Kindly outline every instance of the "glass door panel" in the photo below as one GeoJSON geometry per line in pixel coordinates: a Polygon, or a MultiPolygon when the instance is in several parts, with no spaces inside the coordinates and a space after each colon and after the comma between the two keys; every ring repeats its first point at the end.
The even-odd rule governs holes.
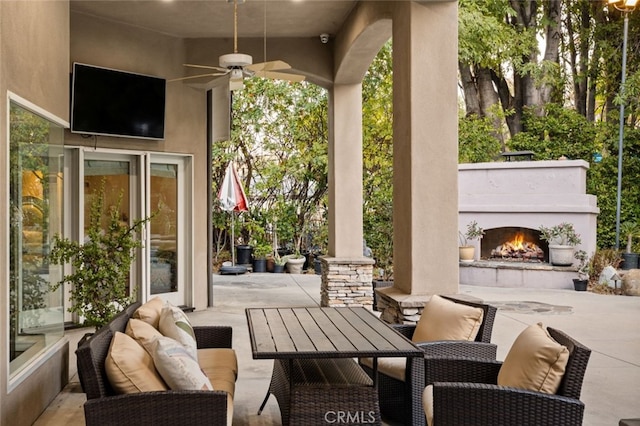
{"type": "Polygon", "coordinates": [[[178,227],[178,166],[173,164],[150,163],[150,211],[152,215],[150,223],[150,294],[155,295],[167,293],[175,293],[179,291],[178,274],[178,227]]]}
{"type": "MultiPolygon", "coordinates": [[[[118,208],[121,222],[129,225],[138,217],[135,200],[137,196],[134,191],[133,184],[136,173],[135,159],[127,156],[118,156],[121,158],[107,159],[101,158],[93,153],[86,153],[84,163],[83,190],[83,234],[85,234],[90,224],[91,207],[96,197],[100,196],[102,184],[104,185],[103,200],[104,211],[108,212],[113,208],[118,208]]],[[[131,276],[135,276],[139,269],[134,262],[132,269],[133,275],[130,274],[129,295],[133,289],[131,276]]],[[[102,218],[102,225],[105,229],[109,220],[108,215],[104,214],[102,218]]]]}

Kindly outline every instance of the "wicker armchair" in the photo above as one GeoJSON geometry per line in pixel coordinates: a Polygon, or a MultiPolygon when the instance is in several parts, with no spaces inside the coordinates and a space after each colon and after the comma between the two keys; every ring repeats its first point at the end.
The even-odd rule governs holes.
{"type": "MultiPolygon", "coordinates": [[[[425,386],[432,382],[425,382],[425,366],[422,358],[407,358],[405,370],[405,380],[399,380],[378,370],[378,388],[379,404],[382,415],[388,419],[401,422],[406,425],[421,426],[426,424],[422,403],[422,394],[425,386]]],[[[496,360],[497,345],[490,343],[493,325],[497,310],[494,306],[445,297],[454,302],[484,309],[483,321],[476,337],[475,341],[440,341],[417,343],[416,345],[422,349],[427,357],[469,357],[496,360]]],[[[409,339],[412,338],[416,325],[393,324],[394,329],[409,339]]],[[[363,364],[361,359],[360,366],[373,378],[373,370],[370,366],[363,364]]]]}
{"type": "Polygon", "coordinates": [[[450,425],[460,426],[469,425],[479,426],[486,425],[496,426],[503,425],[535,426],[582,425],[584,410],[584,404],[579,400],[585,371],[591,351],[561,331],[547,327],[550,335],[559,343],[567,347],[570,353],[565,372],[556,395],[495,385],[502,362],[476,359],[425,358],[426,377],[424,381],[433,383],[433,394],[432,407],[425,406],[425,411],[433,409],[433,421],[431,426],[450,425]]]}

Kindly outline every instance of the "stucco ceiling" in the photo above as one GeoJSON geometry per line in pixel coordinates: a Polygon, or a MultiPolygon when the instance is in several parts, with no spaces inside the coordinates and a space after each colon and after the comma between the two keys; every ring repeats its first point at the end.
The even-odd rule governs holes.
{"type": "MultiPolygon", "coordinates": [[[[137,0],[115,1],[71,0],[71,12],[81,13],[119,22],[181,38],[226,37],[233,37],[234,9],[233,1],[223,0],[137,0]]],[[[238,37],[262,37],[264,33],[265,11],[266,5],[266,24],[268,37],[311,37],[326,33],[335,35],[357,2],[353,0],[247,0],[237,5],[238,29],[238,37]]]]}

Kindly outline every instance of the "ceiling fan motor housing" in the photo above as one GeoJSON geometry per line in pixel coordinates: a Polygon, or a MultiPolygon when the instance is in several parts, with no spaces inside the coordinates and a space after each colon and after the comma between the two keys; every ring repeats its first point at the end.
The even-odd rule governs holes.
{"type": "Polygon", "coordinates": [[[219,66],[223,68],[232,68],[239,67],[241,68],[252,64],[252,58],[250,55],[239,53],[232,53],[219,56],[219,66]]]}

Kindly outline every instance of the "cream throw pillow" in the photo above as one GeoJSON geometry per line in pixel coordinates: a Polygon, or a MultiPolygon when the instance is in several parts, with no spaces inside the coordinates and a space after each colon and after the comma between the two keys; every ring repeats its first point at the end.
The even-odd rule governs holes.
{"type": "Polygon", "coordinates": [[[156,328],[140,319],[130,318],[125,329],[125,334],[131,337],[144,347],[150,353],[150,346],[155,338],[163,335],[156,328]]]}
{"type": "Polygon", "coordinates": [[[476,337],[481,324],[482,324],[484,312],[482,308],[469,306],[464,304],[456,303],[452,301],[441,297],[437,295],[433,295],[431,299],[427,303],[417,324],[412,339],[413,342],[441,341],[442,340],[456,340],[473,341],[476,337]]]}
{"type": "Polygon", "coordinates": [[[136,310],[132,316],[134,318],[139,319],[151,325],[157,329],[158,327],[161,311],[164,305],[164,301],[158,296],[157,296],[142,305],[136,310]]]}
{"type": "Polygon", "coordinates": [[[497,379],[497,385],[507,386],[552,394],[556,393],[562,379],[569,357],[569,352],[567,348],[553,340],[542,323],[528,326],[516,339],[509,351],[499,372],[497,379]]]}
{"type": "Polygon", "coordinates": [[[192,327],[185,313],[178,307],[167,304],[162,308],[159,323],[159,331],[165,336],[172,338],[182,344],[194,360],[198,359],[196,338],[192,327]]]}
{"type": "Polygon", "coordinates": [[[155,366],[162,377],[169,387],[173,390],[214,390],[210,381],[201,369],[197,361],[193,359],[184,346],[170,337],[160,336],[155,339],[151,345],[151,352],[155,366]]]}
{"type": "Polygon", "coordinates": [[[107,376],[111,385],[116,392],[125,394],[131,393],[168,390],[167,386],[156,370],[153,359],[142,346],[129,336],[120,332],[116,332],[112,339],[105,363],[105,368],[107,376]]]}

